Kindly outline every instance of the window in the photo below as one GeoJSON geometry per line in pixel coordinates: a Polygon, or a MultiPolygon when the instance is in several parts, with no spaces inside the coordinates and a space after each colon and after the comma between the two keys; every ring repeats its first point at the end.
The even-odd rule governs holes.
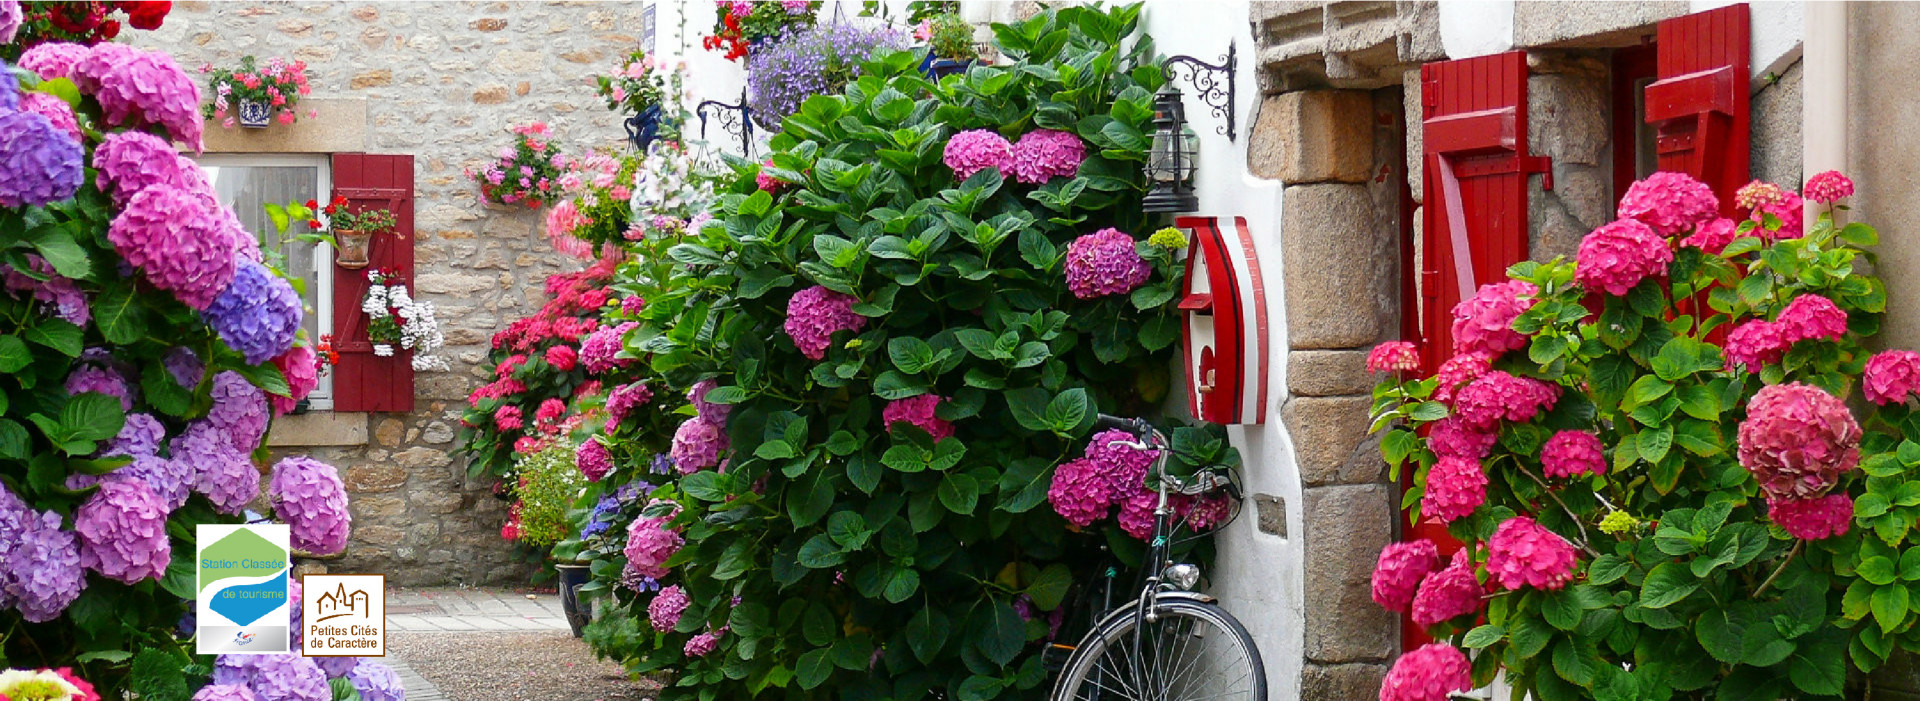
{"type": "MultiPolygon", "coordinates": [[[[326,155],[282,154],[209,154],[198,160],[219,199],[233,210],[242,224],[261,240],[261,247],[272,262],[296,280],[306,304],[305,331],[311,342],[317,343],[321,336],[332,333],[332,292],[331,255],[326,244],[307,243],[281,237],[264,211],[264,205],[326,200],[332,190],[330,160],[326,155]]],[[[332,375],[322,375],[319,386],[308,396],[311,409],[332,409],[332,375]]],[[[289,236],[307,231],[303,222],[289,226],[289,236]]]]}

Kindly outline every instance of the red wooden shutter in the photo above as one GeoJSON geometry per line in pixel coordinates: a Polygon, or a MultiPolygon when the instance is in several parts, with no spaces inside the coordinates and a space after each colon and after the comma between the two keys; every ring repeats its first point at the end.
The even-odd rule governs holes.
{"type": "Polygon", "coordinates": [[[1749,102],[1750,98],[1750,9],[1743,3],[1663,21],[1657,27],[1657,81],[1646,88],[1646,120],[1657,127],[1658,169],[1686,173],[1710,185],[1723,202],[1723,215],[1734,216],[1733,193],[1748,181],[1750,160],[1749,102]]]}
{"type": "MultiPolygon", "coordinates": [[[[1507,267],[1528,257],[1528,175],[1547,171],[1547,159],[1527,155],[1527,71],[1525,51],[1428,64],[1422,67],[1424,265],[1421,274],[1424,300],[1422,352],[1429,373],[1451,354],[1451,309],[1480,285],[1503,280],[1507,267]]],[[[1544,184],[1551,189],[1551,173],[1544,184]]]]}
{"type": "Polygon", "coordinates": [[[359,308],[367,286],[366,271],[373,268],[397,270],[411,286],[414,280],[413,226],[414,184],[412,155],[334,154],[332,162],[333,195],[346,198],[353,208],[385,208],[395,213],[398,223],[393,235],[376,236],[371,247],[369,268],[352,271],[335,265],[333,292],[333,334],[339,361],[334,371],[334,411],[410,412],[413,408],[413,371],[404,351],[393,357],[376,357],[366,331],[366,318],[359,308]]]}

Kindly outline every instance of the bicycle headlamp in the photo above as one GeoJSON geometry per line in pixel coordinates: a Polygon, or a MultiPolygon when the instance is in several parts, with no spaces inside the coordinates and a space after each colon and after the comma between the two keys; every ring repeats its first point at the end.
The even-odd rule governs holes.
{"type": "Polygon", "coordinates": [[[1200,578],[1200,571],[1198,567],[1190,564],[1174,564],[1167,567],[1163,574],[1163,581],[1179,589],[1190,591],[1195,590],[1200,578]]]}

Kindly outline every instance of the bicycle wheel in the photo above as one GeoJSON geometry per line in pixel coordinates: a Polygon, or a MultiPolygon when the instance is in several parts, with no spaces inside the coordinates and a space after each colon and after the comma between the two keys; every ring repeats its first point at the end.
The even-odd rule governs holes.
{"type": "Polygon", "coordinates": [[[1210,602],[1162,595],[1156,620],[1140,620],[1131,605],[1110,616],[1085,638],[1065,665],[1051,698],[1057,701],[1266,701],[1266,677],[1258,649],[1244,627],[1228,613],[1210,602]]]}

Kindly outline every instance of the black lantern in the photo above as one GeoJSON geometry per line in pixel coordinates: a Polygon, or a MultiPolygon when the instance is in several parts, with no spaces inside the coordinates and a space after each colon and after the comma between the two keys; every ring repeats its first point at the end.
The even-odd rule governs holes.
{"type": "Polygon", "coordinates": [[[1155,95],[1155,131],[1148,156],[1147,171],[1150,189],[1141,204],[1145,212],[1189,212],[1198,208],[1198,200],[1191,187],[1198,142],[1197,137],[1187,127],[1181,93],[1169,80],[1155,95]]]}

